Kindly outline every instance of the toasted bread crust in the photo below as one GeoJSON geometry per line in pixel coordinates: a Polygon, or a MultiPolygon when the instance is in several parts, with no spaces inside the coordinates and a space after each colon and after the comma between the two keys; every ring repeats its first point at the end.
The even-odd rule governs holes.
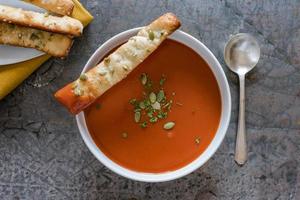
{"type": "Polygon", "coordinates": [[[76,36],[80,36],[83,30],[83,26],[79,20],[66,16],[61,17],[48,15],[49,14],[44,14],[31,11],[26,11],[19,8],[15,8],[7,6],[0,5],[0,21],[19,25],[24,26],[40,29],[45,31],[58,33],[71,35],[76,36]]]}
{"type": "Polygon", "coordinates": [[[18,25],[10,24],[4,22],[0,22],[0,44],[10,45],[23,47],[30,48],[34,48],[47,53],[48,54],[57,57],[65,57],[67,56],[72,45],[72,39],[62,34],[52,33],[27,27],[23,27],[18,25]]]}
{"type": "Polygon", "coordinates": [[[77,80],[58,91],[55,95],[58,101],[68,108],[71,113],[77,114],[93,102],[106,91],[123,79],[153,52],[154,52],[163,41],[180,26],[180,23],[174,14],[167,13],[154,21],[149,25],[141,29],[136,36],[132,37],[126,43],[122,45],[96,66],[87,72],[77,80]]]}
{"type": "Polygon", "coordinates": [[[74,6],[74,4],[72,0],[46,0],[48,1],[42,0],[22,0],[24,1],[33,4],[37,6],[45,9],[51,12],[61,15],[66,15],[70,16],[72,14],[74,6]]]}

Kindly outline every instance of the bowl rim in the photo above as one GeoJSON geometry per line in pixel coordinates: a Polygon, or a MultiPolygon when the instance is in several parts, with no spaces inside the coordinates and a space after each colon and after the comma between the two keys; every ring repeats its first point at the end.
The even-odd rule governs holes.
{"type": "MultiPolygon", "coordinates": [[[[84,112],[81,112],[76,115],[76,119],[77,125],[84,142],[92,154],[105,166],[117,174],[132,180],[147,182],[162,182],[169,181],[180,178],[195,171],[206,163],[215,153],[220,146],[226,134],[229,125],[231,113],[231,95],[229,85],[225,74],[219,62],[210,50],[202,43],[197,39],[190,35],[180,30],[178,30],[168,37],[185,45],[192,49],[205,60],[216,78],[221,95],[222,109],[221,116],[218,128],[213,139],[206,149],[193,161],[185,166],[174,171],[170,171],[161,173],[147,173],[134,171],[126,168],[116,163],[107,157],[94,142],[88,130],[85,119],[84,112]]],[[[108,53],[117,46],[127,41],[132,36],[136,34],[142,27],[132,28],[116,35],[109,39],[98,48],[89,59],[82,72],[85,72],[89,69],[94,66],[108,53]]]]}

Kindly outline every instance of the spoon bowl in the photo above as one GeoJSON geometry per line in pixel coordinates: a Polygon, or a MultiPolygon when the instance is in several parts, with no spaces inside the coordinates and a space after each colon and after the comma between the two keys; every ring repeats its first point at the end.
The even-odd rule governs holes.
{"type": "Polygon", "coordinates": [[[225,62],[232,71],[238,74],[245,74],[254,68],[256,64],[257,64],[260,57],[260,48],[258,44],[258,43],[254,37],[248,34],[244,33],[240,33],[232,37],[228,42],[225,48],[224,53],[225,62]]]}

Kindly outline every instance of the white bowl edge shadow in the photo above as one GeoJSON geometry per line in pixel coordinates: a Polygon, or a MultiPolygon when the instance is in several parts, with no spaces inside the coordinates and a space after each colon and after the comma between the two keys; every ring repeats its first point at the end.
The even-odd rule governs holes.
{"type": "MultiPolygon", "coordinates": [[[[176,30],[169,38],[182,43],[189,47],[199,54],[208,64],[214,75],[217,80],[221,95],[222,107],[221,117],[218,129],[213,139],[205,151],[196,159],[187,165],[177,170],[163,173],[150,173],[136,172],[123,167],[109,159],[97,146],[94,142],[90,134],[86,125],[84,114],[83,112],[79,113],[76,117],[77,124],[81,135],[85,143],[96,158],[109,169],[122,176],[133,180],[147,182],[162,182],[177,179],[191,173],[206,163],[214,154],[221,144],[226,134],[229,124],[231,112],[231,96],[229,86],[224,71],[216,58],[208,48],[194,37],[180,30],[176,30]]],[[[82,72],[86,71],[97,64],[104,56],[117,46],[127,41],[132,36],[136,34],[141,27],[131,29],[120,33],[110,39],[100,46],[90,58],[84,68],[82,72]]]]}

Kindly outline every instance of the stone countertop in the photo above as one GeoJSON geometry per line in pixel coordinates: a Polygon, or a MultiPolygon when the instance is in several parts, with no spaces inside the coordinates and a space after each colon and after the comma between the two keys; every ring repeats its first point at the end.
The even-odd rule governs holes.
{"type": "Polygon", "coordinates": [[[296,0],[279,1],[269,0],[249,0],[245,1],[223,0],[166,0],[162,1],[154,0],[83,0],[82,2],[96,18],[85,30],[83,37],[76,40],[69,57],[65,60],[53,59],[48,61],[0,103],[0,199],[38,199],[90,199],[122,199],[126,200],[155,199],[172,200],[176,199],[193,200],[239,199],[246,200],[254,199],[263,200],[300,200],[300,39],[300,1],[296,0]],[[218,58],[228,77],[231,89],[233,106],[231,122],[225,140],[215,155],[202,168],[187,176],[175,181],[155,184],[136,182],[118,176],[99,163],[88,150],[80,136],[73,117],[53,99],[53,93],[66,83],[77,77],[86,62],[99,45],[116,34],[127,29],[144,25],[156,17],[167,11],[175,12],[182,21],[182,29],[202,41],[218,58]],[[238,105],[238,92],[237,77],[226,69],[222,54],[224,45],[231,34],[246,32],[253,34],[260,42],[262,55],[257,67],[247,78],[246,84],[247,108],[247,124],[249,151],[249,159],[245,167],[238,167],[233,161],[238,105]]]}

